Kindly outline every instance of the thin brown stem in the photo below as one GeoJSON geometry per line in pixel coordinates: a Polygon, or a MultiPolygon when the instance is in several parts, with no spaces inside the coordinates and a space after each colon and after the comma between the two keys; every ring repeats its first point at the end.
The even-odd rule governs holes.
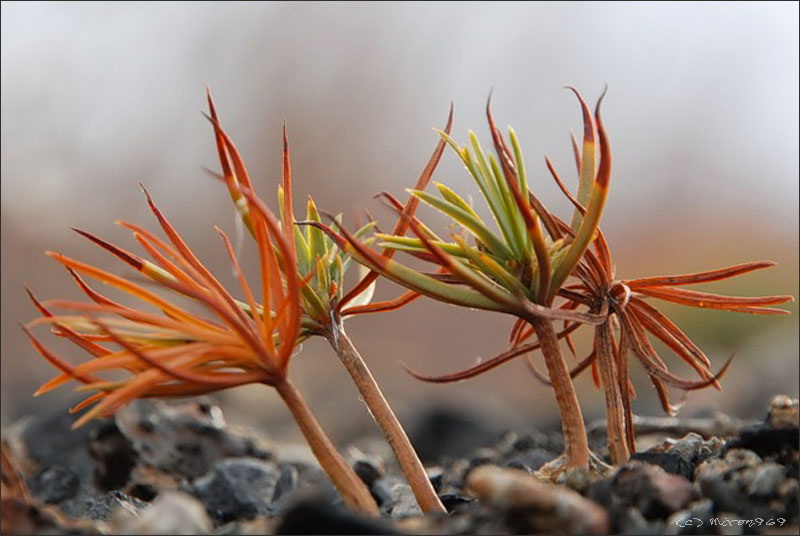
{"type": "Polygon", "coordinates": [[[335,319],[326,337],[349,373],[368,408],[392,449],[423,512],[446,512],[445,508],[435,492],[424,468],[402,426],[385,398],[372,374],[345,331],[341,322],[335,319]]]}
{"type": "Polygon", "coordinates": [[[622,396],[620,391],[621,387],[618,380],[617,365],[614,355],[612,338],[609,323],[607,322],[597,327],[595,344],[603,389],[605,396],[607,419],[607,435],[609,451],[613,465],[621,465],[628,461],[630,454],[627,443],[625,419],[622,396]]]}
{"type": "Polygon", "coordinates": [[[535,316],[529,316],[528,320],[534,329],[541,344],[541,349],[546,363],[561,416],[567,467],[589,467],[589,452],[587,436],[583,417],[569,370],[561,354],[557,337],[551,321],[535,316]]]}
{"type": "Polygon", "coordinates": [[[288,407],[306,439],[313,453],[343,498],[346,504],[363,513],[372,516],[377,516],[379,512],[375,501],[367,487],[340,455],[315,418],[299,392],[287,378],[281,382],[277,382],[274,386],[288,407]]]}

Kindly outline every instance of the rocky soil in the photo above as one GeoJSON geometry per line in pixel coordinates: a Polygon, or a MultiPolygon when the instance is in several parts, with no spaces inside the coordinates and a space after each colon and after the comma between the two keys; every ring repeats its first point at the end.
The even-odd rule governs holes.
{"type": "MultiPolygon", "coordinates": [[[[406,484],[390,461],[374,451],[346,450],[359,476],[368,484],[381,509],[381,519],[366,519],[347,510],[319,467],[304,449],[272,442],[226,425],[219,407],[206,400],[176,402],[136,401],[112,418],[71,432],[72,416],[65,413],[27,419],[3,431],[2,534],[619,534],[798,534],[798,400],[776,396],[764,422],[742,423],[729,418],[637,420],[640,443],[651,445],[626,464],[598,477],[578,470],[565,474],[559,484],[542,483],[533,473],[562,450],[561,437],[555,434],[507,432],[497,437],[487,428],[441,416],[431,418],[417,444],[425,460],[439,460],[428,465],[429,476],[450,514],[422,516],[406,484]]],[[[603,455],[602,425],[595,430],[593,449],[603,455]]]]}

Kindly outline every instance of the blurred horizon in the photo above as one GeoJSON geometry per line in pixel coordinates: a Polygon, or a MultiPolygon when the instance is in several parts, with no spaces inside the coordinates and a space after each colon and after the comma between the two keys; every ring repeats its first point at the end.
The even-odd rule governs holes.
{"type": "MultiPolygon", "coordinates": [[[[520,136],[533,187],[553,211],[569,215],[569,206],[548,176],[543,157],[548,154],[571,189],[576,182],[568,133],[581,129],[578,102],[562,85],[575,85],[592,105],[608,83],[603,112],[614,156],[611,194],[603,223],[621,278],[697,271],[766,258],[780,265],[704,289],[742,294],[798,294],[799,185],[798,148],[798,4],[777,2],[715,3],[338,3],[177,3],[2,3],[2,337],[0,369],[3,426],[27,414],[65,408],[69,389],[32,400],[30,393],[54,373],[26,341],[17,324],[36,316],[25,295],[26,283],[42,298],[80,296],[66,273],[43,254],[53,249],[118,273],[127,273],[119,263],[69,230],[77,226],[138,252],[131,236],[113,224],[118,218],[156,229],[137,183],[144,182],[161,208],[214,272],[233,282],[213,226],[218,224],[235,235],[235,217],[225,189],[201,169],[218,170],[211,126],[202,115],[208,83],[225,127],[242,153],[259,194],[273,207],[280,174],[280,126],[288,121],[297,211],[310,193],[325,210],[344,213],[350,225],[365,207],[387,228],[392,216],[371,197],[383,189],[403,197],[428,159],[452,101],[455,106],[454,138],[463,142],[470,128],[489,144],[484,112],[489,91],[498,127],[512,124],[520,136]]],[[[428,373],[455,371],[504,350],[512,320],[503,316],[457,309],[422,300],[399,312],[350,320],[347,327],[399,413],[409,418],[438,401],[493,415],[548,425],[558,418],[552,395],[515,361],[470,382],[444,386],[419,383],[404,373],[397,360],[428,373]]],[[[664,306],[713,359],[716,371],[732,351],[738,356],[719,391],[691,392],[686,411],[717,408],[745,417],[760,416],[773,393],[798,394],[798,308],[791,303],[792,317],[762,317],[664,306]]],[[[335,358],[321,341],[310,341],[292,367],[295,379],[325,423],[349,418],[361,405],[335,358]]],[[[219,395],[229,420],[262,427],[287,421],[282,409],[265,389],[247,388],[219,395]]],[[[433,178],[481,201],[462,168],[448,149],[433,178]]],[[[633,370],[640,394],[636,412],[661,415],[655,395],[639,370],[633,370]]],[[[602,416],[602,398],[586,377],[578,384],[588,419],[602,416]]],[[[80,354],[46,336],[46,342],[76,361],[80,354]]],[[[436,228],[444,223],[431,209],[419,213],[436,228]]],[[[399,287],[382,283],[378,296],[396,296],[399,287]]],[[[245,246],[243,263],[254,258],[245,246]]]]}

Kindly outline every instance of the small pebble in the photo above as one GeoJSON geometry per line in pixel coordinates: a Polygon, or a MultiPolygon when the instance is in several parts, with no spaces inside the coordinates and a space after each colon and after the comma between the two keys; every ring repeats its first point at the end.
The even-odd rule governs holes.
{"type": "Polygon", "coordinates": [[[115,414],[115,421],[120,431],[131,444],[143,463],[185,478],[196,478],[206,474],[217,461],[227,458],[234,457],[268,457],[269,453],[263,453],[249,438],[233,432],[227,427],[220,408],[206,399],[201,398],[185,401],[168,401],[145,399],[133,401],[115,414]]]}
{"type": "Polygon", "coordinates": [[[380,507],[381,513],[393,517],[401,518],[410,516],[421,515],[421,511],[417,503],[413,493],[409,485],[399,478],[395,477],[384,477],[375,481],[371,488],[372,494],[376,499],[380,507]]]}
{"type": "Polygon", "coordinates": [[[471,504],[475,502],[475,499],[463,495],[457,494],[447,493],[439,496],[440,499],[443,505],[450,514],[459,507],[466,504],[471,504]]]}
{"type": "Polygon", "coordinates": [[[40,473],[31,484],[31,491],[40,499],[46,503],[51,504],[57,504],[61,502],[73,498],[80,490],[81,483],[79,475],[71,470],[58,465],[54,465],[40,473]]]}
{"type": "Polygon", "coordinates": [[[636,507],[646,519],[662,518],[684,508],[695,498],[693,486],[687,479],[667,472],[658,466],[634,461],[623,466],[616,471],[611,478],[611,492],[615,501],[627,506],[636,507]]]}
{"type": "Polygon", "coordinates": [[[369,487],[379,478],[384,474],[385,470],[383,464],[380,460],[365,457],[361,457],[353,463],[353,469],[363,482],[369,487]]]}
{"type": "Polygon", "coordinates": [[[792,398],[785,395],[777,395],[772,398],[767,419],[768,424],[774,428],[800,428],[800,401],[796,398],[792,398]]]}
{"type": "Polygon", "coordinates": [[[482,500],[506,512],[506,521],[510,529],[516,533],[532,533],[536,532],[586,534],[605,534],[610,526],[606,510],[572,490],[559,486],[543,483],[536,478],[522,471],[489,465],[482,465],[472,470],[467,477],[467,488],[482,500]]]}
{"type": "Polygon", "coordinates": [[[272,499],[272,502],[276,502],[288,496],[297,486],[299,475],[297,468],[294,465],[286,464],[281,467],[280,475],[276,483],[272,499]]]}
{"type": "Polygon", "coordinates": [[[91,499],[86,517],[93,520],[109,521],[115,509],[121,509],[129,512],[134,515],[138,515],[140,511],[148,506],[146,503],[119,491],[110,491],[96,499],[91,499]]]}
{"type": "Polygon", "coordinates": [[[723,511],[734,512],[746,519],[765,518],[790,518],[797,515],[797,478],[787,478],[788,467],[768,461],[764,461],[753,451],[742,449],[731,449],[721,458],[711,458],[697,467],[696,480],[704,496],[713,500],[717,509],[723,511]]]}
{"type": "Polygon", "coordinates": [[[682,476],[688,480],[692,480],[696,466],[705,459],[721,451],[723,447],[723,442],[716,438],[706,440],[698,434],[691,432],[679,439],[668,439],[642,452],[633,453],[631,460],[638,460],[659,466],[668,472],[682,476]]]}
{"type": "Polygon", "coordinates": [[[175,535],[180,534],[193,535],[208,534],[212,528],[212,523],[202,503],[188,494],[176,491],[163,491],[152,504],[136,516],[127,511],[121,512],[115,511],[113,517],[113,523],[116,533],[141,535],[156,534],[175,535]]]}
{"type": "Polygon", "coordinates": [[[779,484],[783,481],[786,475],[786,469],[782,466],[771,462],[767,462],[756,469],[752,479],[749,484],[747,490],[750,495],[765,497],[769,497],[775,495],[779,484]]]}
{"type": "Polygon", "coordinates": [[[200,499],[213,519],[219,523],[242,519],[247,519],[271,513],[271,507],[280,472],[274,464],[255,459],[243,458],[235,458],[220,462],[207,474],[194,482],[192,489],[193,494],[200,499]]]}

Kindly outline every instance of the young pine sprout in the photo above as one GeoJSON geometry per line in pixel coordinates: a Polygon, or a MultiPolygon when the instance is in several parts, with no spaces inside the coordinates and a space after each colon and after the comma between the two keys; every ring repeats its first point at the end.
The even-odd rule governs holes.
{"type": "Polygon", "coordinates": [[[118,222],[130,230],[152,260],[143,258],[84,231],[76,231],[137,270],[160,290],[198,303],[209,316],[192,313],[171,300],[130,280],[54,252],[47,253],[67,268],[90,302],[55,300],[39,302],[29,290],[29,295],[42,316],[23,327],[35,349],[62,373],[41,387],[36,396],[73,380],[81,384],[77,389],[94,393],[70,411],[93,406],[73,424],[77,428],[93,418],[109,415],[136,398],[197,395],[251,383],[261,383],[275,388],[289,409],[318,460],[348,505],[366,514],[377,515],[377,505],[366,486],[336,450],[287,376],[289,364],[302,332],[301,294],[307,283],[294,272],[279,270],[281,264],[295,265],[295,251],[272,212],[250,191],[244,199],[259,252],[261,293],[251,287],[243,275],[228,237],[218,229],[246,301],[237,301],[195,255],[145,191],[146,198],[168,241],[134,224],[118,222]],[[69,339],[93,358],[79,365],[71,365],[45,346],[29,328],[47,323],[55,335],[69,339]],[[124,292],[159,311],[154,312],[116,302],[92,288],[83,277],[89,277],[124,292]],[[103,374],[124,372],[124,379],[105,380],[103,374]]]}
{"type": "MultiPolygon", "coordinates": [[[[559,307],[571,310],[583,305],[592,313],[605,315],[605,321],[595,325],[592,349],[569,373],[573,378],[590,367],[595,384],[603,389],[606,403],[608,443],[612,464],[625,463],[635,450],[631,400],[636,393],[629,379],[628,362],[631,353],[641,363],[657,391],[665,412],[673,416],[679,409],[670,403],[668,387],[691,390],[712,386],[720,388],[718,381],[731,363],[730,358],[716,374],[711,373],[709,357],[676,325],[646,300],[654,298],[697,307],[766,315],[790,314],[786,310],[770,308],[794,299],[790,296],[734,297],[683,289],[678,287],[726,279],[776,265],[769,261],[750,262],[720,269],[689,274],[625,280],[615,280],[615,267],[604,233],[598,228],[592,244],[572,273],[577,282],[565,285],[556,294],[565,301],[559,307]],[[680,378],[669,371],[666,364],[651,342],[652,336],[697,372],[699,381],[680,378]]],[[[573,137],[579,182],[577,199],[565,186],[549,160],[547,165],[555,182],[575,208],[570,225],[552,214],[546,215],[552,237],[572,236],[578,233],[587,213],[596,165],[592,148],[596,134],[590,123],[585,123],[582,153],[573,137]]],[[[511,334],[511,348],[503,354],[460,372],[439,376],[425,376],[412,372],[418,379],[440,383],[464,380],[478,375],[525,354],[529,367],[537,378],[549,385],[555,385],[552,379],[532,362],[531,353],[542,345],[535,332],[518,320],[511,334]]],[[[562,333],[574,351],[570,336],[582,323],[565,319],[562,333]]],[[[584,117],[589,115],[588,108],[581,98],[584,117]]]]}
{"type": "MultiPolygon", "coordinates": [[[[414,238],[399,233],[377,234],[383,247],[406,252],[435,266],[436,273],[425,273],[393,259],[390,255],[376,252],[341,227],[339,232],[319,224],[344,249],[358,261],[382,275],[416,292],[450,304],[510,314],[519,317],[519,326],[528,325],[538,336],[561,414],[566,451],[563,461],[569,467],[589,467],[590,456],[582,413],[558,340],[566,333],[557,334],[552,323],[557,319],[597,325],[605,320],[605,312],[579,312],[573,307],[552,307],[559,290],[580,261],[593,240],[605,205],[611,170],[610,150],[600,117],[599,104],[595,116],[584,114],[585,127],[600,131],[600,165],[590,184],[588,209],[576,233],[568,234],[561,232],[545,207],[530,189],[519,142],[512,128],[509,132],[510,146],[496,127],[488,104],[487,115],[497,156],[485,153],[474,133],[470,133],[470,146],[459,146],[446,132],[439,133],[459,156],[478,187],[494,219],[494,225],[487,222],[456,192],[443,184],[436,184],[439,196],[417,189],[410,191],[413,196],[448,216],[456,230],[448,240],[439,236],[412,214],[405,213],[399,201],[389,194],[381,194],[414,232],[414,238]]],[[[594,144],[584,148],[586,159],[594,159],[594,144]]]]}
{"type": "MultiPolygon", "coordinates": [[[[362,276],[358,284],[348,290],[345,281],[346,272],[353,261],[339,249],[329,237],[317,227],[321,221],[319,212],[312,198],[308,199],[305,221],[296,221],[293,210],[291,168],[287,135],[284,127],[283,148],[283,174],[278,196],[281,209],[281,224],[283,235],[292,252],[293,262],[284,262],[279,258],[278,269],[295,278],[307,282],[300,290],[299,305],[302,315],[300,337],[320,336],[325,338],[343,363],[368,408],[392,449],[422,510],[445,512],[444,507],[436,494],[423,466],[405,432],[369,369],[344,329],[344,321],[348,316],[396,309],[416,299],[420,295],[415,292],[408,292],[394,300],[383,302],[371,303],[376,276],[361,266],[362,276]]],[[[253,233],[251,207],[245,202],[253,187],[240,154],[229,137],[221,127],[214,104],[209,93],[208,100],[211,121],[214,126],[222,176],[228,186],[233,201],[246,227],[253,233]]],[[[440,142],[417,182],[419,188],[425,187],[444,149],[444,142],[440,142]]],[[[354,233],[354,239],[360,239],[373,228],[374,223],[368,223],[354,233]]],[[[411,215],[416,208],[416,203],[409,202],[405,209],[411,215]]],[[[452,119],[452,111],[446,129],[449,130],[452,119]]],[[[336,217],[336,222],[341,222],[341,215],[336,217]]]]}
{"type": "MultiPolygon", "coordinates": [[[[793,300],[792,296],[735,297],[685,289],[680,287],[730,278],[776,265],[770,261],[751,262],[713,270],[680,275],[662,276],[623,280],[615,280],[615,266],[604,234],[599,228],[597,237],[574,273],[579,282],[562,289],[561,294],[571,306],[585,305],[595,312],[604,311],[608,319],[595,327],[592,351],[580,363],[573,373],[578,373],[591,365],[595,385],[602,386],[605,396],[607,419],[607,435],[612,463],[619,464],[626,462],[635,449],[631,401],[636,395],[628,376],[628,361],[631,354],[639,361],[656,389],[664,411],[672,416],[680,409],[670,403],[668,386],[687,391],[712,386],[720,389],[719,379],[731,363],[732,355],[717,374],[711,374],[709,358],[674,322],[647,301],[653,298],[696,307],[764,315],[783,315],[791,312],[770,307],[793,300]],[[701,380],[685,379],[672,374],[651,342],[652,336],[696,371],[701,380]]],[[[583,170],[586,165],[576,154],[576,162],[579,172],[579,199],[575,199],[563,185],[554,169],[549,166],[554,178],[575,208],[572,221],[572,230],[576,229],[587,211],[580,199],[580,192],[586,188],[583,170]]],[[[528,332],[517,337],[512,343],[517,346],[534,333],[528,332]]],[[[535,374],[549,382],[542,373],[537,371],[529,358],[528,362],[535,374]]],[[[559,225],[566,230],[566,225],[559,221],[559,225]]]]}

